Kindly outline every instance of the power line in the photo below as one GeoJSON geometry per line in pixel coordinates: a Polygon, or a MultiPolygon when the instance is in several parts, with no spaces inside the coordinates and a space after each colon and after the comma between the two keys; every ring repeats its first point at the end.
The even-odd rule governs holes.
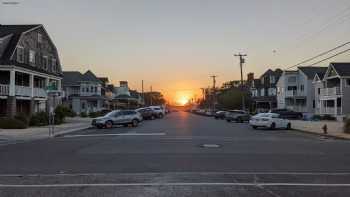
{"type": "Polygon", "coordinates": [[[308,66],[314,66],[315,65],[323,62],[333,58],[337,56],[345,53],[349,51],[350,51],[350,47],[349,49],[344,50],[331,56],[321,60],[310,65],[308,66]]]}
{"type": "Polygon", "coordinates": [[[287,70],[298,66],[313,60],[317,58],[325,55],[329,53],[345,46],[349,44],[350,44],[350,42],[347,42],[342,44],[338,46],[336,46],[336,47],[321,53],[311,58],[304,60],[301,62],[287,68],[286,68],[287,70]]]}

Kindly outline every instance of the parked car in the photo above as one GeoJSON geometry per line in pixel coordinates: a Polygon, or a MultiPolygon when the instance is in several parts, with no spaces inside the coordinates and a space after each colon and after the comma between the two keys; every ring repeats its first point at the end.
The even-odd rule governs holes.
{"type": "Polygon", "coordinates": [[[253,129],[257,129],[259,127],[274,129],[278,128],[291,129],[291,123],[288,119],[282,118],[280,114],[274,113],[261,113],[252,117],[249,123],[252,127],[253,129]]]}
{"type": "Polygon", "coordinates": [[[269,113],[275,113],[279,114],[281,118],[290,119],[301,119],[303,118],[303,114],[299,112],[296,112],[291,110],[285,109],[274,109],[269,111],[271,112],[269,113]]]}
{"type": "Polygon", "coordinates": [[[155,117],[159,118],[163,118],[165,114],[165,110],[160,106],[151,106],[148,108],[152,109],[155,116],[155,117]]]}
{"type": "Polygon", "coordinates": [[[224,111],[217,111],[216,113],[215,111],[214,118],[217,119],[225,119],[226,116],[224,115],[228,112],[224,111]]]}
{"type": "Polygon", "coordinates": [[[143,119],[146,120],[152,120],[156,118],[156,114],[154,112],[151,108],[140,108],[135,110],[141,114],[143,119]]]}
{"type": "Polygon", "coordinates": [[[139,123],[143,120],[142,115],[134,110],[115,110],[103,116],[96,118],[92,120],[92,125],[98,128],[112,128],[114,124],[115,125],[122,125],[127,126],[130,124],[135,127],[137,127],[139,123]]]}
{"type": "Polygon", "coordinates": [[[225,115],[225,118],[227,122],[235,121],[238,122],[243,122],[248,121],[250,120],[250,116],[248,112],[241,110],[232,110],[228,111],[225,115]]]}

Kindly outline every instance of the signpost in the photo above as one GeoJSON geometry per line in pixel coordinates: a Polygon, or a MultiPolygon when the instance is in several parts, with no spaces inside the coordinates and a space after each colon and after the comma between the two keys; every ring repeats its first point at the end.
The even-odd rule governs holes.
{"type": "Polygon", "coordinates": [[[55,122],[55,112],[56,98],[61,95],[61,91],[57,90],[57,87],[55,83],[53,82],[51,82],[46,88],[47,98],[49,113],[49,137],[53,137],[54,136],[55,122]],[[51,98],[53,99],[50,99],[51,98]]]}

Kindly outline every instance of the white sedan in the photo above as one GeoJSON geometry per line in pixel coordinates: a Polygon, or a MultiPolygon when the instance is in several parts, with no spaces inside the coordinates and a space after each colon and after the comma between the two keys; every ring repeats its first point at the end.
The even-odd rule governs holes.
{"type": "Polygon", "coordinates": [[[275,113],[261,113],[254,116],[250,119],[249,124],[255,129],[259,127],[274,129],[279,128],[287,129],[291,129],[291,125],[290,121],[286,119],[280,118],[280,115],[275,113]]]}

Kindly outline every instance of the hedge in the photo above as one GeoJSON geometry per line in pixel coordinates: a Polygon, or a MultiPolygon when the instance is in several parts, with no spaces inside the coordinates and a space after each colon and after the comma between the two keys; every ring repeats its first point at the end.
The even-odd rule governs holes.
{"type": "Polygon", "coordinates": [[[24,129],[28,127],[28,126],[29,125],[24,122],[20,120],[14,118],[10,118],[4,117],[5,118],[0,118],[0,128],[5,129],[24,129]]]}

